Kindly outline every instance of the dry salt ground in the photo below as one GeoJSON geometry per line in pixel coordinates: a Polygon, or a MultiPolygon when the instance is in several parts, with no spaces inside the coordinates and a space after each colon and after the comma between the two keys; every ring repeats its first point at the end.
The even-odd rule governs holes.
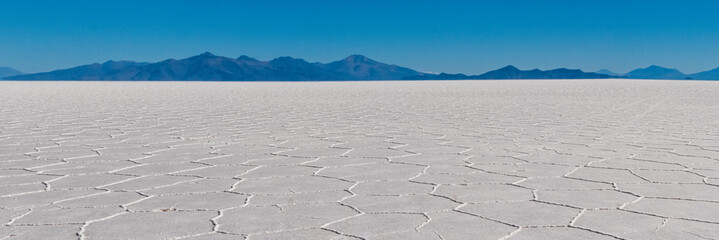
{"type": "Polygon", "coordinates": [[[298,83],[198,82],[0,82],[0,239],[702,239],[719,238],[719,82],[624,80],[529,81],[308,82],[298,83]]]}

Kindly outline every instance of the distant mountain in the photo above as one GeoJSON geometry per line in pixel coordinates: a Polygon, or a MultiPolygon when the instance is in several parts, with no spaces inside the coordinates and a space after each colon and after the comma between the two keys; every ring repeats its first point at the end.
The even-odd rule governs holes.
{"type": "Polygon", "coordinates": [[[600,74],[604,74],[612,76],[623,76],[623,74],[616,73],[611,71],[607,69],[601,69],[601,70],[594,72],[600,74]]]}
{"type": "Polygon", "coordinates": [[[634,79],[686,79],[687,75],[675,69],[666,68],[654,65],[645,68],[637,69],[625,74],[626,77],[634,79]]]}
{"type": "MultiPolygon", "coordinates": [[[[264,77],[267,79],[271,79],[275,81],[296,81],[319,80],[349,80],[350,78],[347,74],[340,72],[328,70],[324,67],[326,65],[319,63],[310,63],[304,60],[290,57],[279,57],[268,62],[269,66],[266,68],[271,70],[276,74],[264,77]]],[[[261,78],[255,81],[259,81],[263,79],[261,78]]]]}
{"type": "Polygon", "coordinates": [[[130,78],[140,72],[140,67],[147,65],[147,63],[140,63],[129,61],[109,61],[102,64],[94,63],[96,64],[85,65],[73,68],[53,71],[51,72],[22,75],[5,78],[11,80],[125,80],[130,78]]]}
{"type": "Polygon", "coordinates": [[[719,68],[716,68],[711,70],[697,73],[689,75],[689,77],[692,79],[703,80],[719,80],[719,68]]]}
{"type": "Polygon", "coordinates": [[[259,77],[272,76],[274,72],[267,69],[267,64],[251,59],[233,59],[214,55],[208,52],[202,54],[179,60],[171,59],[149,64],[141,67],[139,72],[126,80],[134,80],[167,81],[169,80],[186,81],[196,80],[207,81],[251,81],[259,77]]]}
{"type": "Polygon", "coordinates": [[[153,81],[176,80],[183,81],[187,80],[206,81],[273,81],[346,80],[394,80],[413,75],[422,75],[424,74],[407,68],[381,63],[360,55],[353,55],[341,60],[326,64],[318,63],[310,63],[304,60],[290,57],[282,57],[267,61],[260,61],[243,55],[236,59],[219,56],[207,52],[199,55],[180,60],[170,59],[155,63],[141,63],[126,61],[111,61],[101,64],[93,64],[49,72],[16,76],[6,79],[15,80],[148,80],[153,81]]]}
{"type": "Polygon", "coordinates": [[[522,70],[510,65],[505,67],[479,75],[449,74],[444,73],[438,74],[427,74],[420,76],[412,76],[406,77],[403,79],[412,80],[426,80],[430,79],[443,80],[477,79],[483,80],[490,79],[595,79],[610,78],[610,75],[584,72],[580,70],[561,68],[552,70],[544,71],[538,69],[528,70],[522,70]]]}
{"type": "Polygon", "coordinates": [[[384,79],[397,80],[407,76],[424,75],[424,74],[411,69],[402,67],[395,65],[390,65],[378,62],[361,55],[352,55],[342,60],[333,62],[332,62],[322,66],[325,70],[336,72],[346,73],[350,79],[363,80],[374,80],[372,79],[380,80],[384,79]]]}
{"type": "Polygon", "coordinates": [[[0,79],[7,77],[19,75],[25,74],[17,70],[7,67],[0,67],[0,79]]]}

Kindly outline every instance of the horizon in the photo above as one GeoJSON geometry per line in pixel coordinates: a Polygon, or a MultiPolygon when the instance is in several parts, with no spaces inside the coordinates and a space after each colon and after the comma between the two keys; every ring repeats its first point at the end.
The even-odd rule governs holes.
{"type": "Polygon", "coordinates": [[[220,56],[238,57],[244,55],[262,60],[285,56],[301,58],[309,62],[331,62],[353,54],[365,55],[377,61],[407,67],[421,72],[479,74],[509,65],[524,69],[547,69],[566,68],[594,72],[604,68],[619,74],[653,65],[676,69],[688,74],[719,68],[719,47],[715,44],[719,39],[719,17],[712,13],[719,3],[710,1],[674,2],[606,1],[600,2],[548,1],[484,1],[468,3],[458,2],[406,1],[357,3],[318,1],[285,3],[273,1],[219,2],[215,4],[185,0],[179,4],[175,1],[155,1],[136,7],[140,1],[98,3],[78,0],[61,2],[31,1],[5,4],[0,11],[0,33],[0,66],[13,68],[26,73],[44,72],[112,60],[127,60],[141,62],[156,62],[171,58],[180,59],[208,51],[220,56]]]}

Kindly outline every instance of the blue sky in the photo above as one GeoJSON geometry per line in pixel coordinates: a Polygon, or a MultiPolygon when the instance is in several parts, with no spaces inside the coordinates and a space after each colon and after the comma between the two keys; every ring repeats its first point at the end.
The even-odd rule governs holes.
{"type": "Polygon", "coordinates": [[[558,0],[430,1],[374,1],[314,0],[300,1],[160,0],[150,1],[44,0],[0,0],[0,66],[8,66],[27,72],[44,71],[109,60],[159,61],[168,58],[183,58],[209,51],[218,55],[237,57],[243,54],[263,60],[284,56],[300,57],[312,62],[327,62],[340,59],[352,54],[362,54],[379,61],[410,67],[420,71],[477,74],[511,64],[523,69],[568,67],[592,71],[605,68],[621,73],[654,64],[679,69],[687,74],[719,67],[719,1],[558,0]]]}

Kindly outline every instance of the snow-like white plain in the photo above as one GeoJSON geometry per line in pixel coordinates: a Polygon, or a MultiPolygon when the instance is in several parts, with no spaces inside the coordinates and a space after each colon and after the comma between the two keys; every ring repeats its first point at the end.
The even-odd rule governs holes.
{"type": "Polygon", "coordinates": [[[0,239],[700,239],[719,238],[719,82],[627,80],[536,80],[520,81],[298,82],[0,82],[0,239]]]}

